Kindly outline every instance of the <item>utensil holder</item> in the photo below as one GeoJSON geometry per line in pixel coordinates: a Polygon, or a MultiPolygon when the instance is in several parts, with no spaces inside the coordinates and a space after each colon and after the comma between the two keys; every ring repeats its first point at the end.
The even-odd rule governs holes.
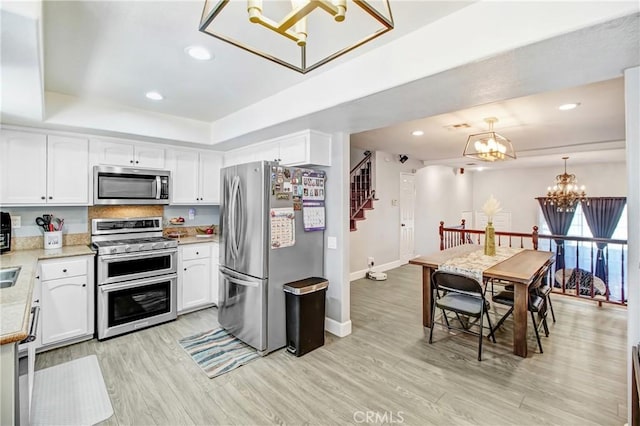
{"type": "Polygon", "coordinates": [[[55,249],[63,247],[62,241],[63,237],[62,235],[62,231],[52,231],[48,232],[44,232],[44,249],[55,249]]]}

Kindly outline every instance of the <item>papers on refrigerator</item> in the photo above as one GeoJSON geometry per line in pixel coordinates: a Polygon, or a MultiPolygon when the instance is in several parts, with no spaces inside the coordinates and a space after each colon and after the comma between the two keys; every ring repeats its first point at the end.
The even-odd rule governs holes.
{"type": "Polygon", "coordinates": [[[293,207],[288,207],[284,208],[271,208],[270,213],[271,241],[271,248],[275,249],[293,246],[295,243],[295,216],[293,207]]]}

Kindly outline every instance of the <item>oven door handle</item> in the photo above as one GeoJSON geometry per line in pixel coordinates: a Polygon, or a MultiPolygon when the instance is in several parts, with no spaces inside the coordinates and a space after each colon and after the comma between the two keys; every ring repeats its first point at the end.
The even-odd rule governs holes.
{"type": "Polygon", "coordinates": [[[37,331],[39,323],[40,306],[36,305],[31,308],[31,313],[32,315],[30,327],[29,334],[25,339],[20,342],[20,344],[28,343],[32,342],[36,339],[37,335],[37,331]]]}
{"type": "Polygon", "coordinates": [[[177,249],[168,249],[166,250],[155,250],[140,252],[129,253],[125,253],[110,255],[102,255],[98,258],[105,261],[136,258],[158,257],[163,255],[177,253],[177,249]]]}
{"type": "Polygon", "coordinates": [[[119,284],[110,284],[98,286],[103,293],[107,292],[114,291],[123,289],[139,287],[155,283],[162,282],[177,278],[177,274],[173,274],[169,275],[165,275],[144,280],[138,280],[131,282],[131,281],[119,284]]]}

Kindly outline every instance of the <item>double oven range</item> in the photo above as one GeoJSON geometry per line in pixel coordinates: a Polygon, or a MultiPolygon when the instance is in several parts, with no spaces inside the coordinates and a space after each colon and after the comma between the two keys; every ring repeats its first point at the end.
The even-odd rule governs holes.
{"type": "Polygon", "coordinates": [[[146,218],[106,219],[92,219],[92,248],[97,252],[96,263],[96,272],[97,294],[96,299],[97,333],[100,340],[172,320],[177,319],[177,241],[162,236],[162,217],[146,218]]]}

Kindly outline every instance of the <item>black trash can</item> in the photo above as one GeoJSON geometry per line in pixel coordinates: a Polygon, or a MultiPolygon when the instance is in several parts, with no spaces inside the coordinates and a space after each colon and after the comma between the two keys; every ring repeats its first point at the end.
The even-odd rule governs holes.
{"type": "Polygon", "coordinates": [[[289,283],[284,285],[284,290],[286,294],[286,319],[287,351],[299,357],[315,349],[324,345],[325,298],[328,282],[325,278],[312,277],[289,283]]]}

